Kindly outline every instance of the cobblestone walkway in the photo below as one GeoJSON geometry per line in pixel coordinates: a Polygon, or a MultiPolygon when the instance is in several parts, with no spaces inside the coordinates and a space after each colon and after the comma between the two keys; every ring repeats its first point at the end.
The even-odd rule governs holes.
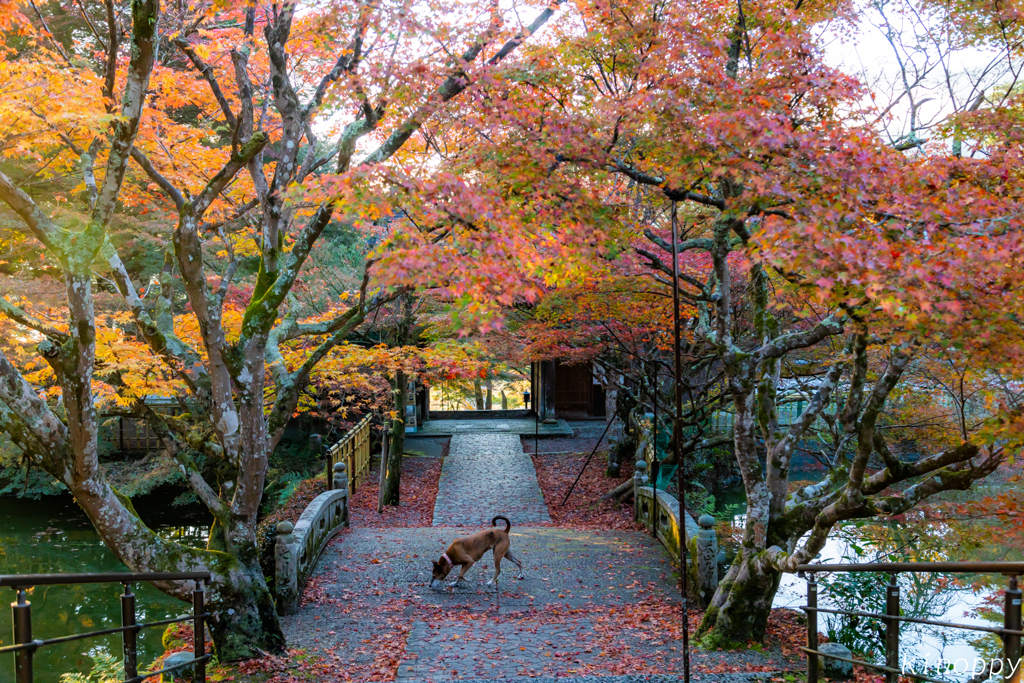
{"type": "MultiPolygon", "coordinates": [[[[552,527],[511,529],[511,545],[524,564],[526,580],[514,580],[509,569],[503,571],[500,598],[484,584],[493,572],[489,554],[467,574],[468,585],[461,589],[429,590],[431,562],[451,540],[465,533],[467,529],[430,527],[397,529],[353,529],[342,534],[327,548],[312,578],[307,601],[296,615],[281,617],[290,648],[305,648],[365,670],[381,660],[383,644],[402,641],[405,649],[389,664],[402,682],[509,678],[517,676],[579,676],[581,671],[617,673],[623,662],[649,661],[668,674],[680,674],[678,637],[624,628],[613,641],[601,635],[630,609],[663,609],[677,601],[676,578],[666,550],[647,534],[629,531],[585,531],[552,527]]],[[[750,663],[762,670],[798,670],[802,664],[768,648],[738,654],[693,650],[692,659],[695,674],[727,663],[742,671],[750,663]]],[[[705,680],[720,683],[731,678],[708,674],[705,680]]]]}
{"type": "Polygon", "coordinates": [[[551,522],[536,475],[532,459],[523,452],[519,435],[513,434],[479,433],[475,434],[458,434],[452,437],[449,453],[443,464],[433,518],[433,526],[488,526],[494,516],[500,514],[509,518],[514,527],[551,522]]]}
{"type": "MultiPolygon", "coordinates": [[[[290,648],[304,648],[347,670],[356,681],[396,677],[402,683],[474,679],[485,683],[524,676],[551,683],[572,677],[572,683],[639,683],[641,676],[592,676],[639,672],[671,674],[654,680],[673,683],[680,672],[677,577],[665,548],[647,534],[634,531],[595,531],[533,526],[550,520],[532,462],[515,434],[481,433],[454,435],[443,467],[432,527],[390,529],[354,528],[341,533],[325,550],[308,584],[299,613],[281,618],[290,648]],[[453,539],[487,526],[494,514],[504,514],[512,520],[511,547],[524,565],[525,580],[515,580],[512,566],[504,565],[498,594],[485,584],[494,571],[490,552],[468,572],[465,587],[430,590],[431,563],[453,539]]],[[[771,671],[800,668],[800,661],[767,649],[738,655],[693,651],[694,678],[713,683],[749,683],[753,675],[719,675],[725,662],[728,671],[771,671]]]]}

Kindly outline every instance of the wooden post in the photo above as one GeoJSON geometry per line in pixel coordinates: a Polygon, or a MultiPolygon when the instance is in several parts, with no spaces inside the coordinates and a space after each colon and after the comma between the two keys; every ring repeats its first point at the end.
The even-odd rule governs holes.
{"type": "Polygon", "coordinates": [[[339,463],[335,464],[333,473],[334,485],[334,489],[344,491],[345,493],[342,499],[342,523],[345,527],[349,527],[349,510],[348,479],[344,463],[339,463]]]}
{"type": "Polygon", "coordinates": [[[540,362],[540,391],[539,395],[541,412],[538,413],[540,421],[547,423],[551,423],[556,421],[555,414],[555,361],[551,360],[545,360],[540,362]]]}
{"type": "MultiPolygon", "coordinates": [[[[888,667],[899,670],[899,645],[900,623],[896,618],[888,618],[886,622],[886,663],[888,667]]],[[[893,573],[890,577],[890,582],[887,587],[886,602],[886,617],[900,617],[900,591],[897,581],[897,574],[893,573]]],[[[888,671],[886,675],[886,683],[898,683],[899,673],[888,671]]]]}
{"type": "Polygon", "coordinates": [[[354,438],[350,438],[347,443],[346,448],[346,460],[348,468],[347,471],[353,475],[349,477],[349,493],[354,495],[357,484],[357,472],[355,466],[354,438]]]}
{"type": "MultiPolygon", "coordinates": [[[[1017,576],[1011,576],[1005,594],[1004,619],[1004,628],[1008,630],[1022,631],[1022,593],[1017,576]]],[[[1003,671],[1004,681],[1008,683],[1012,680],[1021,681],[1021,668],[1024,663],[1021,662],[1022,652],[1020,635],[1008,634],[1003,636],[1004,640],[1004,660],[1003,671]]]]}
{"type": "Polygon", "coordinates": [[[333,490],[332,470],[335,457],[335,451],[333,447],[327,450],[326,465],[326,472],[327,490],[333,490]]]}
{"type": "Polygon", "coordinates": [[[818,667],[819,659],[816,653],[818,646],[818,623],[817,600],[817,586],[814,573],[809,573],[807,581],[807,648],[816,652],[807,654],[807,683],[818,683],[818,667]]]}

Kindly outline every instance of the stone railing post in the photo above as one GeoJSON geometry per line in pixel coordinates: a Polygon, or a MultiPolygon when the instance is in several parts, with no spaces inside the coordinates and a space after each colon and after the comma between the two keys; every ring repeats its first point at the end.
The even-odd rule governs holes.
{"type": "Polygon", "coordinates": [[[646,461],[641,459],[636,462],[635,471],[633,479],[634,485],[634,520],[641,520],[642,516],[642,506],[640,500],[640,495],[639,488],[646,485],[649,481],[646,473],[647,465],[646,461]]]}
{"type": "Polygon", "coordinates": [[[709,606],[718,585],[718,546],[716,534],[714,527],[715,521],[711,515],[705,514],[698,519],[698,524],[701,528],[697,536],[696,547],[697,573],[700,605],[705,609],[709,606]]]}
{"type": "Polygon", "coordinates": [[[277,524],[277,536],[275,548],[275,590],[278,600],[277,608],[280,614],[292,614],[296,612],[298,607],[298,559],[296,538],[293,534],[294,526],[291,522],[284,521],[277,524]]]}
{"type": "Polygon", "coordinates": [[[344,491],[343,497],[341,501],[342,515],[342,523],[345,527],[349,527],[349,507],[348,488],[349,484],[347,474],[347,468],[344,462],[339,462],[334,465],[333,472],[333,490],[344,491]]]}

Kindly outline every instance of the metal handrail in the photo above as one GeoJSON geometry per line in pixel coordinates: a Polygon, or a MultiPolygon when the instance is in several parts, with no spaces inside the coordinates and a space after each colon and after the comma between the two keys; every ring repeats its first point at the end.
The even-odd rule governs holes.
{"type": "MultiPolygon", "coordinates": [[[[37,639],[29,643],[0,647],[0,654],[4,654],[29,649],[38,649],[45,646],[80,640],[92,637],[97,637],[132,631],[138,632],[145,628],[152,628],[194,620],[193,615],[183,615],[178,617],[154,622],[146,622],[130,626],[125,626],[82,633],[42,640],[37,639]]],[[[212,613],[208,612],[200,616],[205,619],[210,617],[212,613]]]]}
{"type": "Polygon", "coordinates": [[[0,587],[12,587],[18,596],[12,607],[15,645],[0,648],[0,654],[9,652],[15,655],[14,666],[16,683],[34,683],[33,658],[36,651],[50,645],[121,633],[123,642],[125,683],[137,683],[171,671],[194,666],[195,682],[206,683],[206,663],[212,656],[205,652],[205,620],[212,616],[205,608],[205,587],[211,577],[210,572],[152,572],[144,573],[0,575],[0,587]],[[94,584],[123,584],[125,592],[120,596],[122,625],[118,627],[45,639],[34,639],[32,634],[31,604],[26,598],[26,591],[36,586],[94,584]],[[137,667],[137,636],[141,629],[193,621],[193,660],[162,669],[139,674],[137,667]],[[144,582],[153,583],[167,581],[194,581],[192,614],[157,621],[136,623],[135,595],[132,591],[132,584],[144,582]]]}
{"type": "Polygon", "coordinates": [[[948,683],[948,681],[913,672],[905,672],[899,666],[900,622],[904,622],[993,633],[1002,637],[1004,649],[1001,667],[1004,678],[1008,681],[1012,672],[1017,670],[1021,663],[1022,617],[1022,592],[1017,577],[1024,573],[1024,562],[905,562],[900,563],[830,564],[805,564],[797,567],[798,573],[807,579],[807,604],[800,608],[807,613],[807,647],[801,648],[807,655],[807,683],[818,683],[818,657],[866,666],[886,673],[886,683],[896,683],[901,675],[910,678],[931,683],[948,683]],[[1004,623],[1002,628],[961,624],[900,616],[900,589],[895,579],[900,572],[932,573],[979,573],[1002,574],[1010,578],[1005,593],[1004,623]],[[885,623],[885,666],[823,652],[818,649],[818,613],[830,613],[879,619],[885,623]],[[890,580],[886,590],[886,602],[885,613],[818,608],[817,573],[868,572],[889,574],[890,580]]]}
{"type": "MultiPolygon", "coordinates": [[[[856,659],[852,658],[848,658],[823,652],[806,647],[801,647],[800,650],[812,656],[819,656],[836,660],[856,665],[860,665],[895,675],[903,675],[900,669],[856,659]]],[[[910,674],[906,676],[919,680],[926,681],[930,683],[950,683],[946,680],[934,678],[921,674],[910,674]]]]}
{"type": "Polygon", "coordinates": [[[133,583],[181,580],[190,581],[200,580],[206,582],[210,580],[211,576],[210,572],[162,572],[140,573],[116,573],[73,574],[0,575],[0,587],[32,587],[46,585],[72,585],[102,583],[133,583]]]}
{"type": "Polygon", "coordinates": [[[824,608],[812,608],[804,606],[802,611],[865,617],[911,623],[985,632],[1001,635],[1015,635],[1024,636],[1024,630],[1014,630],[1003,628],[954,623],[908,617],[889,616],[876,613],[860,611],[840,610],[824,608]]]}
{"type": "Polygon", "coordinates": [[[997,573],[1009,576],[1024,575],[1024,562],[994,561],[996,562],[910,562],[847,564],[804,564],[797,567],[797,573],[840,572],[864,572],[887,573],[913,572],[922,573],[997,573]]]}

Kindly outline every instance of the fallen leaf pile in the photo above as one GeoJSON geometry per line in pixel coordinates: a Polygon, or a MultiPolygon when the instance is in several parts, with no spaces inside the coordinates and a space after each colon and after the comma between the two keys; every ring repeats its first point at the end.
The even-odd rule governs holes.
{"type": "Polygon", "coordinates": [[[350,502],[350,518],[352,527],[386,528],[431,526],[442,465],[442,458],[404,458],[402,465],[400,503],[399,507],[385,506],[382,514],[377,513],[379,485],[379,466],[374,466],[364,481],[360,483],[350,502]]]}
{"type": "MultiPolygon", "coordinates": [[[[633,503],[623,504],[613,501],[600,500],[602,496],[631,477],[633,473],[633,463],[622,463],[620,478],[606,478],[607,453],[600,450],[594,455],[565,505],[560,505],[582,469],[596,442],[596,438],[584,439],[552,439],[541,442],[540,455],[532,455],[539,483],[554,526],[590,529],[637,529],[642,528],[633,521],[633,503]],[[572,447],[578,453],[545,455],[546,450],[559,451],[572,447]]],[[[532,453],[533,442],[524,438],[524,443],[529,442],[528,449],[532,453]]]]}

